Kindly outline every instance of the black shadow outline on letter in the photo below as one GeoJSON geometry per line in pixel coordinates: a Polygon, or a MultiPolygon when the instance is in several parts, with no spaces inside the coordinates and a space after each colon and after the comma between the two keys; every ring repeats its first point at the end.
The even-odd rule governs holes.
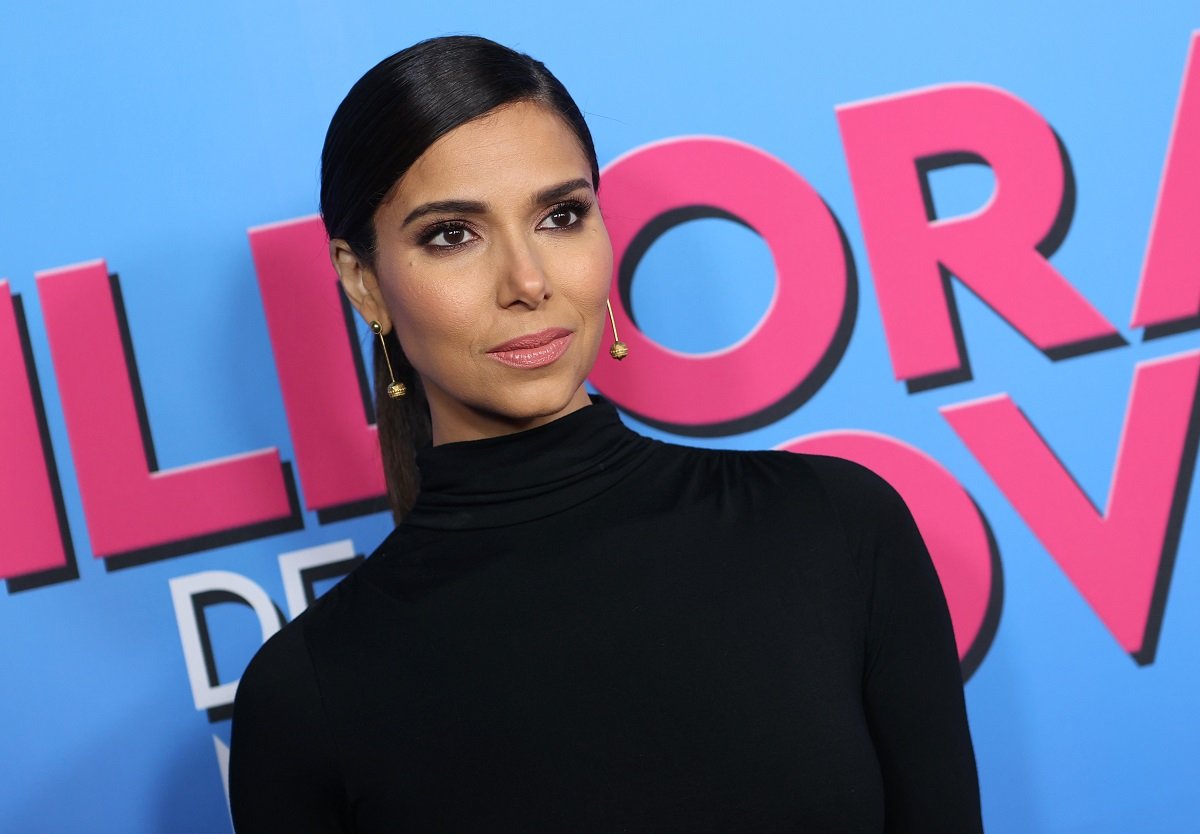
{"type": "Polygon", "coordinates": [[[315,586],[317,582],[335,577],[348,575],[355,568],[365,560],[364,554],[356,554],[348,558],[307,568],[299,572],[306,602],[306,606],[310,606],[316,601],[315,586]]]}
{"type": "Polygon", "coordinates": [[[999,627],[1004,602],[1005,590],[1004,572],[999,546],[990,523],[979,504],[971,498],[972,502],[984,528],[988,543],[991,568],[991,582],[983,620],[973,641],[960,662],[963,684],[969,680],[982,663],[993,643],[999,627]]]}
{"type": "MultiPolygon", "coordinates": [[[[907,380],[906,387],[909,394],[972,380],[972,374],[961,321],[950,280],[953,275],[945,265],[938,263],[948,315],[954,332],[959,361],[957,368],[907,380]]],[[[1034,248],[1047,261],[1059,249],[1066,238],[1072,224],[1077,203],[1077,183],[1068,149],[1059,134],[1052,130],[1059,152],[1064,179],[1063,192],[1056,216],[1044,237],[1034,248]]],[[[1127,341],[1119,332],[1043,349],[1034,344],[1010,321],[964,284],[964,286],[1018,334],[1052,361],[1059,361],[1127,345],[1127,341]]],[[[915,161],[926,217],[931,222],[937,218],[928,174],[936,170],[963,164],[979,164],[991,167],[985,158],[972,152],[958,151],[922,157],[915,161]]]]}
{"type": "MultiPolygon", "coordinates": [[[[342,309],[351,354],[354,361],[358,385],[363,404],[364,418],[367,424],[376,424],[377,420],[370,383],[369,383],[362,349],[359,343],[354,311],[339,282],[337,292],[342,309]]],[[[319,524],[324,525],[362,516],[391,510],[386,493],[376,496],[317,509],[316,514],[319,524]]]]}
{"type": "Polygon", "coordinates": [[[6,579],[7,592],[11,594],[72,580],[79,579],[78,564],[65,507],[60,479],[50,434],[23,303],[20,295],[13,293],[12,300],[15,318],[44,459],[54,503],[60,537],[63,547],[66,563],[58,567],[24,574],[6,579]]]}
{"type": "Polygon", "coordinates": [[[1143,331],[1143,341],[1149,341],[1195,330],[1200,328],[1200,312],[1195,315],[1147,326],[1143,331]]]}
{"type": "MultiPolygon", "coordinates": [[[[1142,647],[1130,655],[1139,666],[1151,665],[1155,660],[1168,593],[1181,535],[1200,438],[1200,380],[1194,388],[1192,404],[1166,527],[1155,581],[1143,634],[1142,647]]],[[[1092,499],[1024,410],[1017,406],[1018,411],[1080,495],[1090,504],[1098,517],[1103,517],[1103,510],[1092,499]]],[[[1074,581],[1063,572],[1075,593],[1080,593],[1074,581]]],[[[1053,560],[1053,554],[1042,544],[1043,548],[1053,560]]],[[[1091,610],[1091,602],[1084,597],[1085,601],[1091,610]]]]}
{"type": "MultiPolygon", "coordinates": [[[[192,596],[191,601],[205,665],[207,683],[215,688],[220,682],[210,633],[208,629],[206,609],[213,605],[224,603],[235,603],[253,609],[241,596],[225,590],[208,590],[192,596]]],[[[233,702],[206,709],[206,715],[211,724],[230,719],[233,713],[233,702]]],[[[287,621],[282,611],[272,602],[280,627],[284,626],[287,621]]]]}
{"type": "Polygon", "coordinates": [[[1142,646],[1138,651],[1130,654],[1139,666],[1151,665],[1155,660],[1165,612],[1166,603],[1177,555],[1197,458],[1197,449],[1200,444],[1200,379],[1196,385],[1191,412],[1182,449],[1176,483],[1163,541],[1163,545],[1146,623],[1142,646]]]}
{"type": "MultiPolygon", "coordinates": [[[[104,560],[106,570],[110,572],[192,553],[301,529],[304,527],[291,462],[281,461],[281,472],[289,502],[289,514],[280,518],[173,541],[106,556],[104,560]]],[[[128,321],[118,275],[114,273],[109,276],[115,315],[118,324],[128,376],[135,404],[148,470],[155,473],[159,469],[128,321]]]]}

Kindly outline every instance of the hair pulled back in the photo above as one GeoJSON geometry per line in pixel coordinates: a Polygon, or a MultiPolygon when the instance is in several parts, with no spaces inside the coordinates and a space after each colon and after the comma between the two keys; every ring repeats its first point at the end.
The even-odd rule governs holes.
{"type": "MultiPolygon", "coordinates": [[[[421,41],[381,61],[356,82],[337,109],[328,128],[321,157],[320,208],[329,238],[344,240],[361,260],[373,267],[376,239],[373,215],[414,162],[441,136],[504,105],[522,101],[538,102],[559,115],[575,134],[591,166],[593,186],[599,188],[599,170],[592,138],[581,113],[562,84],[539,61],[484,38],[473,36],[448,36],[421,41]]],[[[407,383],[408,395],[397,400],[387,396],[388,374],[378,339],[375,343],[373,369],[377,422],[390,506],[397,522],[413,507],[420,484],[415,452],[431,443],[432,433],[428,403],[421,381],[409,362],[393,330],[384,337],[397,377],[407,383]]]]}

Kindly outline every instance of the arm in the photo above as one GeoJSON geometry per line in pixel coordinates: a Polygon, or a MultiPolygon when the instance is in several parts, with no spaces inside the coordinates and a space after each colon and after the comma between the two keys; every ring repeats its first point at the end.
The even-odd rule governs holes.
{"type": "Polygon", "coordinates": [[[237,834],[257,834],[261,832],[347,832],[345,791],[335,757],[335,748],[324,716],[315,676],[299,623],[292,623],[267,642],[251,662],[239,684],[234,710],[230,754],[229,786],[232,817],[237,834]]]}
{"type": "Polygon", "coordinates": [[[966,714],[961,673],[950,617],[941,585],[925,545],[908,510],[899,495],[886,482],[878,481],[870,505],[879,515],[863,534],[861,557],[871,582],[864,694],[866,716],[878,754],[886,795],[885,819],[887,832],[954,832],[960,834],[982,831],[977,771],[966,714]]]}
{"type": "Polygon", "coordinates": [[[834,514],[844,534],[848,553],[859,569],[866,622],[863,688],[864,712],[877,755],[885,793],[885,831],[966,834],[982,831],[977,773],[965,709],[961,673],[948,608],[928,551],[902,498],[886,481],[862,466],[841,459],[817,456],[809,458],[824,486],[834,514]]]}

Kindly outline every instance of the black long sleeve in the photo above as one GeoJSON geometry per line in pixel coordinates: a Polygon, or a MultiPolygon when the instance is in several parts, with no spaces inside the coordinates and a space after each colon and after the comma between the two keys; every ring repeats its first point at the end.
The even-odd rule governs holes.
{"type": "Polygon", "coordinates": [[[526,433],[429,449],[421,455],[423,490],[416,509],[360,567],[264,646],[241,681],[235,710],[230,774],[233,815],[239,834],[273,831],[731,832],[738,831],[972,832],[981,830],[975,769],[949,615],[932,565],[905,505],[887,484],[855,463],[779,452],[716,452],[658,443],[627,431],[609,405],[598,404],[526,433]]]}
{"type": "Polygon", "coordinates": [[[301,630],[293,627],[278,634],[268,650],[260,651],[240,681],[233,726],[230,789],[231,810],[239,831],[347,831],[344,787],[341,782],[335,744],[323,714],[323,706],[301,630]]]}
{"type": "Polygon", "coordinates": [[[828,491],[837,495],[836,507],[864,505],[874,508],[870,522],[839,516],[851,547],[862,549],[871,592],[864,697],[866,715],[884,778],[887,832],[959,832],[980,830],[976,763],[966,722],[960,667],[956,660],[953,630],[942,589],[924,543],[907,507],[887,483],[843,465],[826,466],[824,476],[828,491]]]}

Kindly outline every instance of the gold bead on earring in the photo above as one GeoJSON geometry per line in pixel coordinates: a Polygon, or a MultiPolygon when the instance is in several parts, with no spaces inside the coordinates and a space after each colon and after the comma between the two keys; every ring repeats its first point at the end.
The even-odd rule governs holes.
{"type": "Polygon", "coordinates": [[[369,322],[370,329],[379,337],[382,350],[388,370],[389,376],[391,381],[387,388],[388,395],[393,399],[397,399],[406,395],[407,389],[404,383],[398,382],[395,379],[389,355],[388,354],[381,324],[377,321],[373,320],[369,322]]]}
{"type": "Polygon", "coordinates": [[[626,357],[629,353],[629,348],[618,336],[614,317],[610,301],[606,300],[606,303],[613,332],[614,343],[610,347],[609,352],[611,357],[616,360],[620,360],[626,357]]]}

